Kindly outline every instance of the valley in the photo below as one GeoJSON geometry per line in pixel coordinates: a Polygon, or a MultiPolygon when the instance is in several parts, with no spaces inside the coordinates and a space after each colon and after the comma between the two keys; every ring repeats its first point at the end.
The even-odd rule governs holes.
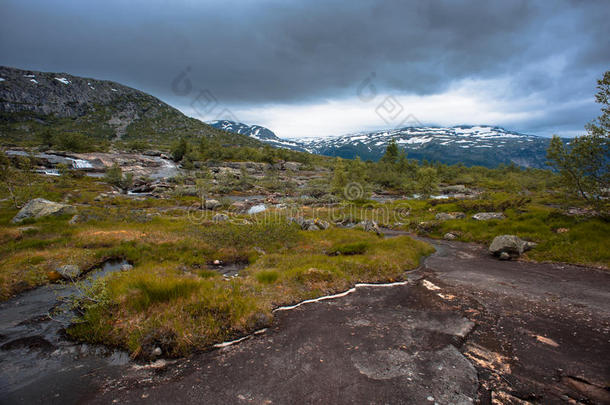
{"type": "Polygon", "coordinates": [[[564,147],[562,139],[549,140],[485,126],[407,128],[304,142],[283,141],[266,128],[222,121],[207,124],[188,117],[151,96],[115,83],[61,74],[2,68],[0,182],[0,360],[8,365],[0,375],[0,397],[10,403],[171,402],[178,394],[182,402],[287,402],[297,396],[307,402],[371,402],[409,397],[413,403],[559,403],[563,401],[606,402],[608,372],[598,360],[608,353],[608,271],[610,263],[607,187],[585,182],[586,189],[571,187],[562,170],[549,171],[551,143],[564,147]]]}

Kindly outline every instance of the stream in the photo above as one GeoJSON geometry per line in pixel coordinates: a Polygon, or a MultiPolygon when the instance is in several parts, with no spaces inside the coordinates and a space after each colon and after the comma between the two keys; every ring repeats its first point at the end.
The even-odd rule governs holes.
{"type": "Polygon", "coordinates": [[[68,380],[82,376],[96,369],[125,365],[129,360],[129,356],[126,352],[99,345],[82,344],[69,340],[64,331],[76,315],[71,309],[67,298],[83,294],[80,287],[108,274],[119,270],[127,261],[115,260],[107,262],[99,268],[89,272],[84,280],[76,283],[54,284],[46,285],[23,293],[5,302],[0,303],[0,388],[0,398],[18,390],[29,392],[28,386],[34,386],[38,392],[56,392],[56,379],[68,380]]]}

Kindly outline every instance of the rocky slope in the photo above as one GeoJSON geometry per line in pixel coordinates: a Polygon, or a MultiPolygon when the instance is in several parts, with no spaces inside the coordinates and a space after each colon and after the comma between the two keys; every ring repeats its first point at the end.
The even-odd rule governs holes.
{"type": "Polygon", "coordinates": [[[102,140],[131,139],[141,139],[154,142],[169,142],[181,136],[218,136],[237,144],[258,144],[254,140],[243,137],[230,136],[223,131],[219,131],[197,120],[186,116],[176,109],[146,93],[114,82],[80,77],[64,73],[47,73],[0,66],[0,137],[4,140],[20,141],[34,138],[43,131],[68,132],[77,132],[102,140]]]}

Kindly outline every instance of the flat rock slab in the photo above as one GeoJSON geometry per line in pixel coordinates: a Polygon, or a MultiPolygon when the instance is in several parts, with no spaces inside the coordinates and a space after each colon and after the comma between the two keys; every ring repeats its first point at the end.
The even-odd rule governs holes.
{"type": "Polygon", "coordinates": [[[387,287],[360,287],[350,295],[337,299],[303,305],[295,310],[277,312],[275,326],[264,333],[223,349],[195,356],[161,377],[155,372],[131,371],[129,376],[113,385],[103,394],[90,399],[97,403],[126,402],[170,403],[180,397],[180,403],[224,404],[229,403],[315,403],[350,404],[354,403],[471,404],[477,395],[478,383],[476,370],[458,349],[463,334],[473,327],[470,321],[444,307],[442,299],[418,284],[387,287]],[[149,378],[148,383],[138,383],[149,378]]]}

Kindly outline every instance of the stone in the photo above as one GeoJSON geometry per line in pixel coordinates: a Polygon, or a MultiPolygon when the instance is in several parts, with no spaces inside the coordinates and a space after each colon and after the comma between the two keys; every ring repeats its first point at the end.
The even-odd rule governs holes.
{"type": "Polygon", "coordinates": [[[127,263],[120,265],[120,271],[128,271],[133,269],[133,266],[131,264],[127,263]]]}
{"type": "Polygon", "coordinates": [[[557,228],[555,232],[559,234],[564,233],[570,232],[568,228],[557,228]]]}
{"type": "Polygon", "coordinates": [[[205,201],[204,206],[206,209],[210,210],[214,210],[220,207],[221,205],[221,203],[217,200],[213,199],[209,199],[205,201]]]}
{"type": "Polygon", "coordinates": [[[501,235],[494,238],[489,248],[490,253],[501,258],[503,253],[510,255],[510,257],[517,257],[536,246],[535,242],[527,242],[514,235],[501,235]]]}
{"type": "Polygon", "coordinates": [[[58,216],[62,215],[75,214],[76,210],[74,206],[53,202],[39,197],[28,202],[17,214],[11,221],[13,223],[18,223],[28,219],[39,218],[47,216],[58,216]]]}
{"type": "Polygon", "coordinates": [[[378,235],[381,235],[381,231],[378,225],[375,221],[367,220],[365,220],[354,226],[354,228],[363,230],[366,232],[374,232],[378,235]]]}
{"type": "Polygon", "coordinates": [[[69,264],[70,265],[64,265],[57,268],[56,271],[60,274],[63,279],[69,280],[77,278],[81,275],[82,272],[78,266],[69,264]]]}
{"type": "Polygon", "coordinates": [[[483,221],[495,219],[505,219],[505,217],[503,213],[499,212],[482,212],[473,215],[472,218],[476,220],[483,221]]]}
{"type": "Polygon", "coordinates": [[[76,213],[68,222],[68,224],[73,225],[77,224],[80,220],[80,216],[77,214],[76,213]]]}
{"type": "Polygon", "coordinates": [[[447,233],[442,237],[446,240],[453,240],[457,239],[457,236],[455,234],[451,233],[447,233]]]}
{"type": "Polygon", "coordinates": [[[435,219],[443,221],[447,220],[464,219],[466,215],[462,212],[452,212],[450,213],[440,213],[436,214],[435,219]]]}
{"type": "Polygon", "coordinates": [[[308,220],[304,220],[301,226],[302,229],[304,230],[313,231],[320,230],[320,228],[318,227],[313,219],[306,219],[308,220]]]}
{"type": "Polygon", "coordinates": [[[225,214],[217,214],[213,216],[212,221],[217,222],[225,222],[229,220],[229,217],[225,214]]]}
{"type": "Polygon", "coordinates": [[[506,252],[501,252],[499,256],[499,259],[502,260],[510,260],[511,258],[510,254],[509,254],[506,252]]]}
{"type": "Polygon", "coordinates": [[[454,185],[443,187],[441,188],[441,192],[447,194],[470,194],[472,191],[464,185],[459,184],[461,185],[454,185]]]}
{"type": "Polygon", "coordinates": [[[313,222],[315,222],[316,226],[322,230],[324,230],[328,229],[330,225],[329,222],[323,220],[317,219],[313,222]]]}
{"type": "Polygon", "coordinates": [[[157,347],[152,351],[152,355],[155,357],[157,357],[161,355],[162,353],[162,349],[160,347],[157,347]]]}

